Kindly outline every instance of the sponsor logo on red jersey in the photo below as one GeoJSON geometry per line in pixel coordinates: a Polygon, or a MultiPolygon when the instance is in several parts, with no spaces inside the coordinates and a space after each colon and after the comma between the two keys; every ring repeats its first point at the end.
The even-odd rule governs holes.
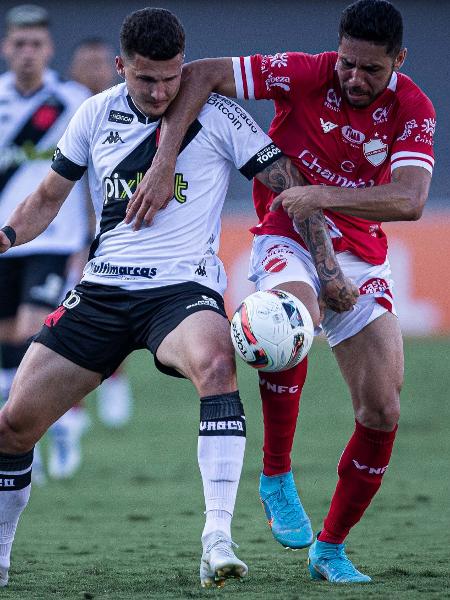
{"type": "Polygon", "coordinates": [[[359,145],[363,143],[365,139],[365,134],[357,130],[353,129],[350,125],[345,125],[347,126],[342,127],[341,131],[342,131],[343,138],[352,144],[359,145]]]}
{"type": "Polygon", "coordinates": [[[332,88],[331,88],[327,91],[327,95],[324,104],[326,107],[336,112],[339,112],[340,110],[342,99],[341,97],[337,95],[336,91],[332,88]]]}
{"type": "Polygon", "coordinates": [[[414,129],[418,127],[418,125],[415,119],[406,122],[405,125],[403,132],[397,139],[397,141],[404,141],[408,139],[411,135],[413,130],[414,129]]]}

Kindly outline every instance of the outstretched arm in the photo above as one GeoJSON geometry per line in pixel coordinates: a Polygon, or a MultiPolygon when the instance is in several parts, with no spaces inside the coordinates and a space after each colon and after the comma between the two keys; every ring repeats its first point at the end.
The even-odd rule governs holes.
{"type": "Polygon", "coordinates": [[[149,225],[158,211],[169,203],[173,196],[173,184],[175,165],[180,147],[189,126],[196,118],[212,91],[225,95],[235,97],[236,92],[231,58],[218,58],[216,59],[203,59],[187,64],[183,67],[182,81],[179,93],[164,116],[161,131],[158,149],[151,165],[128,204],[125,222],[130,223],[134,220],[134,229],[139,230],[142,224],[149,225]]]}
{"type": "Polygon", "coordinates": [[[289,216],[297,221],[301,221],[319,209],[330,209],[341,213],[379,222],[417,220],[421,216],[428,194],[431,181],[431,175],[425,168],[413,166],[407,166],[394,169],[391,183],[367,188],[345,188],[333,186],[319,186],[297,187],[282,192],[273,202],[271,210],[277,210],[281,205],[289,216]]]}
{"type": "MultiPolygon", "coordinates": [[[[303,239],[311,255],[317,271],[321,287],[320,304],[325,305],[336,312],[343,312],[351,309],[356,302],[359,292],[357,287],[348,279],[344,277],[335,255],[328,229],[322,210],[317,210],[302,222],[294,222],[297,230],[303,239]]],[[[294,186],[305,186],[306,182],[298,170],[287,157],[283,156],[269,166],[255,177],[277,194],[294,186]]]]}
{"type": "MultiPolygon", "coordinates": [[[[15,246],[23,244],[32,240],[45,230],[56,216],[75,183],[74,181],[69,181],[52,170],[51,169],[37,189],[28,196],[15,209],[6,224],[14,230],[16,235],[15,246]]],[[[11,246],[11,241],[4,232],[0,232],[0,253],[6,252],[11,246]]]]}

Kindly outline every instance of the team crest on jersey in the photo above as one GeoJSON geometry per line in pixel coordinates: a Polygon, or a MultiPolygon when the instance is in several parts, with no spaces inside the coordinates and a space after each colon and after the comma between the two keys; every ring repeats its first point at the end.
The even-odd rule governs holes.
{"type": "Polygon", "coordinates": [[[366,158],[372,165],[377,167],[383,163],[387,157],[388,153],[388,145],[383,142],[379,139],[371,139],[370,141],[363,144],[363,151],[366,158]]]}

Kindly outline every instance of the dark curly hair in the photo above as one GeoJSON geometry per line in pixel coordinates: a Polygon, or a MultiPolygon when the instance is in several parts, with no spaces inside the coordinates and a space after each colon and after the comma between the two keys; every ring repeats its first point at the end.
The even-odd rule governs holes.
{"type": "Polygon", "coordinates": [[[122,53],[129,58],[133,57],[136,53],[152,60],[168,60],[185,51],[185,35],[183,27],[177,17],[167,9],[147,7],[132,13],[125,18],[120,31],[120,43],[122,53]]]}
{"type": "Polygon", "coordinates": [[[378,45],[386,46],[386,53],[393,57],[397,56],[402,47],[403,31],[403,23],[401,14],[388,0],[360,0],[350,5],[343,11],[340,23],[339,32],[339,40],[345,37],[368,41],[372,42],[378,45]]]}

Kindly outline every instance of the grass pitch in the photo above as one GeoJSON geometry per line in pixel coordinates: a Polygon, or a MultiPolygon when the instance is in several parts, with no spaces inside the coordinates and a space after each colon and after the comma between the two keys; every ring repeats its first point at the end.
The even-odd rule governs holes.
{"type": "MultiPolygon", "coordinates": [[[[237,555],[248,563],[250,571],[246,582],[230,582],[223,590],[201,590],[198,575],[203,502],[196,457],[199,402],[190,384],[165,377],[155,370],[150,354],[136,353],[127,364],[136,397],[136,413],[129,427],[117,432],[105,430],[96,420],[94,398],[88,401],[94,424],[85,438],[85,462],[79,474],[71,481],[33,488],[30,504],[22,517],[16,538],[9,587],[0,591],[0,597],[13,600],[57,599],[176,599],[229,597],[246,599],[367,598],[381,599],[450,598],[449,499],[450,340],[412,341],[406,343],[406,382],[403,394],[403,414],[393,458],[381,490],[361,522],[350,534],[347,554],[375,581],[367,586],[334,586],[310,581],[306,566],[306,551],[288,552],[274,541],[266,525],[257,490],[261,460],[262,430],[256,375],[246,365],[240,365],[240,386],[247,413],[248,437],[246,458],[232,531],[240,547],[237,555]]],[[[294,469],[304,503],[316,529],[320,527],[336,482],[336,463],[353,427],[349,397],[330,352],[324,343],[316,343],[311,353],[309,380],[304,391],[294,454],[294,469]]]]}

